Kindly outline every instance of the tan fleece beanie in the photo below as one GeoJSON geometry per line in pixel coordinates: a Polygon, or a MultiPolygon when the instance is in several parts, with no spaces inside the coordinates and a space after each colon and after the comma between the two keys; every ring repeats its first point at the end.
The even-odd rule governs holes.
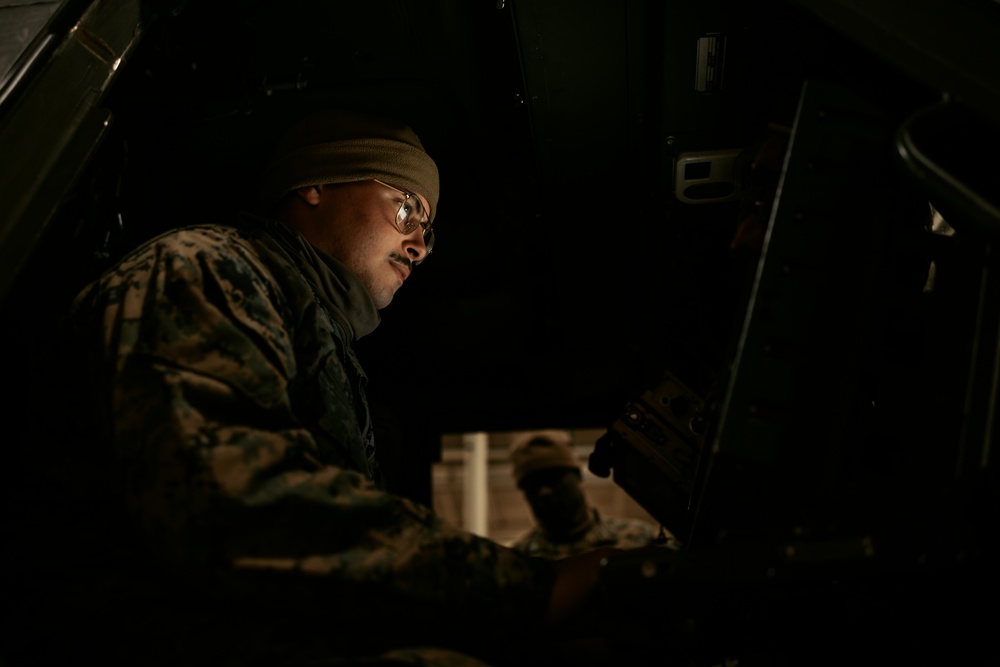
{"type": "Polygon", "coordinates": [[[262,174],[259,193],[260,203],[267,209],[291,191],[305,186],[335,183],[347,183],[377,179],[403,190],[424,195],[430,206],[429,216],[432,220],[436,216],[439,193],[439,177],[436,165],[424,149],[417,135],[407,126],[397,122],[344,110],[328,110],[308,116],[290,129],[278,143],[262,174]]]}
{"type": "Polygon", "coordinates": [[[513,474],[518,486],[526,474],[549,468],[571,468],[579,470],[579,461],[571,446],[571,438],[565,431],[545,430],[526,433],[514,439],[510,446],[510,455],[513,466],[513,474]]]}

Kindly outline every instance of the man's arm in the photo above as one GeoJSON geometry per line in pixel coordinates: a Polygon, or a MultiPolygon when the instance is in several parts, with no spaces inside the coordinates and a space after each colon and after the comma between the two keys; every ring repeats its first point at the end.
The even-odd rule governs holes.
{"type": "Polygon", "coordinates": [[[553,574],[551,565],[524,558],[497,544],[445,524],[426,508],[377,490],[361,474],[324,463],[310,432],[297,420],[288,394],[297,366],[283,322],[284,308],[266,277],[266,268],[224,246],[226,240],[193,236],[182,250],[152,246],[131,258],[105,285],[96,303],[107,358],[115,456],[124,480],[123,497],[150,550],[176,570],[213,572],[232,587],[278,581],[275,591],[291,605],[324,606],[336,598],[339,608],[385,616],[413,614],[415,607],[466,619],[478,617],[482,627],[499,620],[529,627],[544,615],[553,574]]]}

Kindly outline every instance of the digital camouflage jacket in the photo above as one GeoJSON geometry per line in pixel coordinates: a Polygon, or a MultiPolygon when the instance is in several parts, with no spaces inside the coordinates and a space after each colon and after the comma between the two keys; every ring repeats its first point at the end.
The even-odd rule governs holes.
{"type": "MultiPolygon", "coordinates": [[[[602,519],[595,508],[590,526],[579,538],[569,542],[560,542],[552,540],[543,529],[537,527],[520,537],[512,546],[514,550],[527,555],[552,559],[558,559],[606,546],[627,549],[654,546],[658,544],[660,529],[646,521],[634,518],[618,518],[602,519]]],[[[664,530],[664,546],[675,547],[673,537],[664,530]]]]}
{"type": "Polygon", "coordinates": [[[66,524],[50,534],[66,551],[52,559],[54,570],[65,553],[79,552],[67,581],[43,580],[60,603],[46,607],[48,625],[87,628],[51,639],[79,657],[89,645],[108,663],[161,664],[182,653],[187,664],[243,664],[243,659],[324,664],[331,658],[417,645],[446,647],[488,656],[510,632],[531,633],[543,617],[554,576],[553,567],[446,524],[425,507],[382,491],[364,392],[366,377],[353,352],[353,341],[376,326],[379,316],[362,284],[334,260],[318,253],[296,233],[277,222],[254,220],[236,227],[200,226],[171,231],[142,245],[80,294],[73,307],[71,349],[86,366],[70,375],[82,383],[77,396],[82,420],[64,460],[74,462],[59,484],[71,497],[58,509],[66,524]]]}

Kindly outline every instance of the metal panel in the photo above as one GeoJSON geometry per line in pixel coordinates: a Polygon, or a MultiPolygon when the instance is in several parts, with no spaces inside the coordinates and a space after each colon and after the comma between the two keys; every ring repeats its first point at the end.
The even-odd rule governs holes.
{"type": "Polygon", "coordinates": [[[994,0],[882,0],[878,2],[863,0],[790,0],[880,57],[906,75],[936,91],[951,95],[996,123],[1000,123],[1000,40],[997,36],[1000,25],[1000,5],[994,0]]]}
{"type": "Polygon", "coordinates": [[[825,81],[813,80],[806,84],[746,316],[708,460],[688,543],[712,544],[724,532],[734,539],[766,535],[783,540],[795,530],[820,531],[861,528],[861,518],[874,519],[876,495],[889,492],[889,479],[881,489],[852,489],[878,454],[869,442],[869,429],[885,406],[873,407],[881,358],[897,342],[884,339],[883,322],[895,305],[881,274],[892,222],[889,152],[892,126],[881,110],[855,93],[825,81]]]}
{"type": "Polygon", "coordinates": [[[546,0],[523,0],[512,3],[540,172],[543,180],[569,181],[582,178],[621,160],[628,155],[630,117],[628,105],[629,57],[628,26],[636,20],[629,13],[637,4],[611,1],[584,3],[546,0]]]}
{"type": "Polygon", "coordinates": [[[13,2],[7,1],[0,3],[0,101],[4,96],[4,90],[15,84],[24,65],[31,61],[34,54],[47,33],[46,26],[59,7],[65,4],[62,0],[49,2],[13,2]]]}
{"type": "Polygon", "coordinates": [[[0,298],[4,297],[51,218],[83,169],[110,122],[110,113],[97,109],[122,63],[137,43],[143,24],[143,6],[140,0],[119,0],[115,2],[93,2],[67,34],[52,36],[59,42],[51,56],[24,85],[15,102],[0,121],[0,246],[0,298]]]}

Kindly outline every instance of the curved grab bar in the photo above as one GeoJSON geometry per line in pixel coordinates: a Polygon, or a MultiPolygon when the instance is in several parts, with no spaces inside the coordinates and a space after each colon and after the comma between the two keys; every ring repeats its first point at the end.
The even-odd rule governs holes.
{"type": "MultiPolygon", "coordinates": [[[[897,154],[911,174],[932,194],[932,203],[940,210],[954,212],[962,219],[956,229],[961,229],[962,221],[977,225],[991,235],[1000,235],[1000,168],[1000,149],[993,154],[992,169],[998,177],[993,180],[994,188],[988,194],[960,175],[962,165],[948,164],[948,155],[941,155],[941,145],[933,146],[934,139],[941,139],[942,134],[956,131],[967,136],[981,130],[983,139],[994,139],[1000,148],[1000,130],[981,124],[963,109],[948,100],[916,112],[904,120],[896,132],[894,141],[897,154]]],[[[990,164],[989,160],[980,159],[977,164],[990,164]]],[[[973,154],[980,152],[980,146],[972,148],[973,154]]],[[[950,225],[955,226],[954,222],[946,216],[950,225]]]]}

